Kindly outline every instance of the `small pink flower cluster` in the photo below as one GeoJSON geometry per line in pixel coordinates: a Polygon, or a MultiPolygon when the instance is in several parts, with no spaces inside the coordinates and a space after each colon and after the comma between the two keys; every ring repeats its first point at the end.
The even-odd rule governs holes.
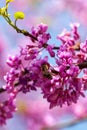
{"type": "Polygon", "coordinates": [[[14,96],[15,95],[11,94],[9,99],[2,102],[0,102],[0,126],[1,126],[5,124],[6,124],[6,120],[12,118],[13,116],[13,112],[17,111],[16,110],[16,108],[14,102],[14,96]]]}

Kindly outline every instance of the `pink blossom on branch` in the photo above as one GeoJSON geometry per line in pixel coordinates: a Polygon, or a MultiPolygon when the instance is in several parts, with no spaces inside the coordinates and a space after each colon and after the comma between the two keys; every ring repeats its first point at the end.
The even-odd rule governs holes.
{"type": "Polygon", "coordinates": [[[10,94],[10,98],[9,96],[8,100],[2,101],[4,102],[0,101],[0,126],[6,125],[6,120],[12,118],[13,116],[13,112],[17,111],[16,110],[16,107],[14,103],[14,99],[15,95],[14,94],[10,94]]]}
{"type": "MultiPolygon", "coordinates": [[[[26,45],[25,48],[22,47],[19,54],[15,56],[10,56],[7,61],[7,63],[11,68],[9,72],[8,71],[5,77],[4,77],[6,81],[6,85],[3,87],[8,91],[6,92],[11,93],[14,91],[26,93],[31,91],[32,90],[36,91],[39,88],[37,87],[41,88],[43,96],[50,104],[50,108],[55,107],[53,106],[58,106],[62,107],[65,104],[70,105],[73,103],[77,103],[78,100],[80,96],[84,97],[84,91],[86,87],[86,83],[84,79],[79,77],[80,73],[83,71],[84,67],[83,68],[81,67],[79,62],[81,57],[78,57],[78,55],[77,51],[81,52],[82,51],[81,46],[82,44],[80,40],[80,36],[78,32],[78,24],[72,24],[71,27],[72,27],[71,31],[66,31],[57,37],[57,38],[61,40],[61,44],[59,48],[57,49],[55,53],[54,52],[55,48],[48,44],[48,41],[50,37],[48,37],[48,33],[46,33],[47,29],[47,25],[41,24],[36,27],[37,28],[32,28],[32,34],[36,39],[36,40],[31,38],[32,43],[26,45]],[[51,57],[55,57],[55,66],[52,66],[50,62],[49,64],[48,56],[44,56],[44,58],[41,57],[40,52],[44,52],[41,50],[45,50],[49,52],[51,57]],[[46,37],[43,36],[45,35],[46,37]]],[[[86,55],[83,51],[85,59],[84,60],[84,57],[82,62],[86,61],[86,55]]]]}

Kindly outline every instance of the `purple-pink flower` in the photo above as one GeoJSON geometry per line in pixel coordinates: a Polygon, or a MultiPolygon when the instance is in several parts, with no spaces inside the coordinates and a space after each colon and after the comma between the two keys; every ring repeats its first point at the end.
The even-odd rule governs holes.
{"type": "Polygon", "coordinates": [[[51,37],[49,33],[46,33],[46,32],[48,28],[48,26],[42,23],[41,24],[36,27],[36,28],[34,27],[33,26],[31,31],[32,35],[36,37],[38,41],[39,48],[44,47],[47,43],[48,41],[51,37]]]}

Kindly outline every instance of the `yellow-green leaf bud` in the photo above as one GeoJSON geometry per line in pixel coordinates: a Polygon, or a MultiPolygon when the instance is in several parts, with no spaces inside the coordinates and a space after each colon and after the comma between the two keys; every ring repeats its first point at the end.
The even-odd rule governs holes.
{"type": "Polygon", "coordinates": [[[14,14],[14,18],[17,19],[24,19],[25,15],[23,12],[17,12],[15,13],[14,14]]]}
{"type": "Polygon", "coordinates": [[[6,14],[6,8],[4,7],[2,8],[0,8],[0,15],[1,15],[5,16],[6,14]]]}

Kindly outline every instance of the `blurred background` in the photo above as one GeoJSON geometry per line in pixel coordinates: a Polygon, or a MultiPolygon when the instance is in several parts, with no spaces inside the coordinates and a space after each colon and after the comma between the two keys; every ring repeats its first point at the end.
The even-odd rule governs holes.
{"type": "MultiPolygon", "coordinates": [[[[41,23],[47,24],[48,26],[48,32],[50,32],[52,39],[51,37],[50,43],[59,45],[60,43],[56,38],[58,34],[60,34],[65,27],[68,30],[70,30],[70,26],[68,26],[72,23],[80,23],[79,32],[81,36],[81,41],[84,42],[84,41],[87,37],[87,0],[81,1],[83,0],[13,0],[15,1],[11,3],[9,7],[9,12],[11,15],[12,22],[14,19],[13,14],[17,11],[23,11],[25,14],[25,18],[24,20],[20,20],[17,22],[17,26],[22,29],[27,29],[25,30],[30,31],[31,27],[41,23]]],[[[7,121],[7,125],[3,127],[0,128],[0,130],[48,130],[44,128],[47,126],[50,127],[56,125],[57,123],[58,127],[61,123],[66,124],[66,122],[72,122],[72,120],[80,119],[81,118],[85,116],[83,115],[87,115],[87,98],[81,99],[78,102],[78,104],[73,104],[72,106],[68,107],[58,108],[60,107],[53,108],[51,111],[49,108],[49,103],[44,99],[43,98],[40,91],[36,92],[32,92],[25,95],[20,93],[17,98],[16,105],[17,103],[17,112],[15,113],[13,118],[7,121]]],[[[26,37],[21,34],[17,34],[17,33],[12,27],[8,25],[4,19],[0,16],[0,85],[1,87],[4,83],[3,76],[9,69],[5,63],[8,56],[8,55],[12,55],[16,54],[19,50],[19,46],[23,46],[29,43],[29,38],[26,37]]],[[[56,130],[64,129],[62,130],[78,130],[87,129],[87,121],[83,121],[75,124],[77,125],[68,126],[70,125],[60,127],[56,130]]],[[[0,8],[4,6],[5,4],[5,0],[0,0],[0,8]]],[[[54,128],[51,130],[55,130],[54,128]]]]}

